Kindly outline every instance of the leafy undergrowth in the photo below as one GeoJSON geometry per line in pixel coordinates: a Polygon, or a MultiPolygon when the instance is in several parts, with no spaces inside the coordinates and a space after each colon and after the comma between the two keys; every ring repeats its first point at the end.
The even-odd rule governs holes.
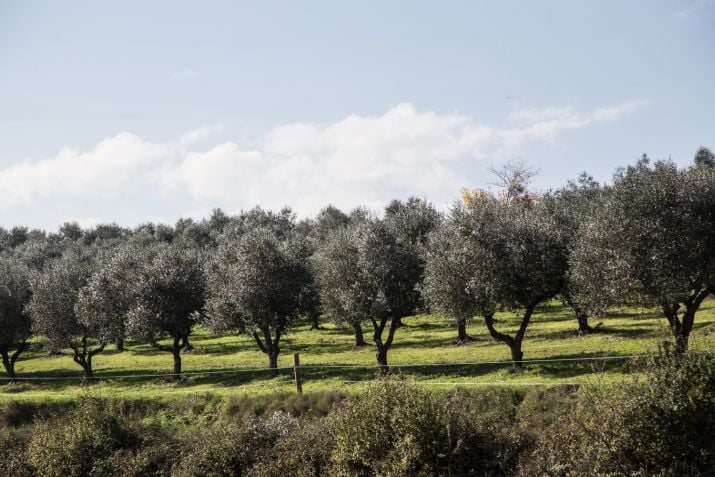
{"type": "MultiPolygon", "coordinates": [[[[193,351],[183,354],[184,381],[176,385],[166,380],[172,364],[171,355],[144,344],[127,341],[125,352],[118,353],[111,347],[95,358],[94,365],[97,382],[90,386],[80,386],[80,368],[74,364],[68,352],[50,357],[39,345],[23,355],[17,365],[18,377],[31,379],[0,387],[0,399],[63,400],[85,395],[141,399],[182,398],[189,394],[250,395],[255,396],[293,392],[292,353],[300,353],[305,392],[333,390],[348,393],[358,392],[376,375],[374,350],[370,347],[354,348],[351,328],[322,323],[322,329],[310,331],[307,324],[299,325],[284,338],[279,364],[282,368],[278,378],[269,380],[266,371],[267,359],[247,335],[215,336],[205,329],[197,328],[192,336],[193,351]]],[[[455,346],[456,329],[448,319],[433,314],[407,318],[397,333],[388,357],[393,373],[408,377],[430,389],[448,389],[456,386],[514,386],[570,384],[595,385],[622,381],[630,371],[632,362],[627,359],[568,361],[573,359],[636,355],[654,353],[660,344],[671,340],[665,320],[656,309],[620,309],[592,321],[598,332],[582,336],[575,335],[576,322],[569,309],[555,301],[538,309],[527,332],[523,348],[525,360],[562,359],[567,361],[529,362],[523,372],[511,372],[508,347],[492,340],[479,320],[474,318],[469,329],[473,342],[455,346]]],[[[689,345],[693,351],[712,349],[715,342],[715,299],[704,302],[697,316],[689,345]]],[[[498,329],[514,332],[519,321],[512,313],[500,313],[498,329]]],[[[365,337],[369,340],[370,334],[366,326],[365,337]]]]}

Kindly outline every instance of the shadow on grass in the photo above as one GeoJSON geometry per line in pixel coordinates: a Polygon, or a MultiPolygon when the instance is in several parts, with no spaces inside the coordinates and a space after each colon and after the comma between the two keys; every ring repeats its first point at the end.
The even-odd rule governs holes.
{"type": "MultiPolygon", "coordinates": [[[[559,340],[572,338],[575,339],[583,339],[592,336],[616,336],[626,338],[649,338],[659,336],[660,330],[647,326],[640,326],[640,325],[624,327],[620,326],[619,327],[609,326],[605,323],[592,331],[583,335],[578,335],[576,326],[574,329],[541,332],[537,332],[530,335],[535,338],[550,340],[559,340]]],[[[593,327],[598,323],[592,323],[593,327]]]]}
{"type": "MultiPolygon", "coordinates": [[[[194,387],[210,387],[206,391],[279,384],[285,384],[293,379],[293,369],[278,369],[278,379],[271,379],[267,368],[258,368],[245,370],[204,368],[185,370],[182,381],[176,384],[170,383],[170,376],[161,376],[154,371],[137,369],[134,376],[113,377],[111,373],[97,374],[97,381],[102,383],[99,393],[120,393],[145,392],[140,388],[147,385],[161,385],[146,392],[160,392],[177,388],[190,390],[194,387]]],[[[437,366],[390,363],[391,373],[418,379],[481,377],[501,371],[506,371],[512,368],[510,360],[496,363],[443,363],[437,366]]],[[[620,373],[630,369],[629,359],[605,360],[594,359],[590,361],[536,362],[525,363],[525,374],[552,379],[570,379],[596,373],[620,373]]],[[[327,380],[342,381],[361,381],[374,379],[380,373],[376,365],[356,366],[336,364],[323,366],[311,365],[300,368],[305,383],[327,380]]],[[[42,372],[43,377],[58,378],[53,380],[32,381],[14,389],[3,385],[2,392],[6,394],[19,394],[41,390],[50,392],[81,384],[81,375],[66,376],[58,372],[42,372]]],[[[600,353],[561,354],[551,359],[600,358],[600,353]]],[[[37,373],[30,373],[22,377],[32,377],[37,373]]]]}

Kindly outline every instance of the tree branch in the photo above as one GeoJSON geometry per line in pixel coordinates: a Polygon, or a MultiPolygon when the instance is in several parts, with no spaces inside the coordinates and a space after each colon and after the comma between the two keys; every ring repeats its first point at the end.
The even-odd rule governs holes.
{"type": "Polygon", "coordinates": [[[486,325],[490,334],[493,338],[503,342],[512,347],[514,340],[511,336],[501,333],[494,328],[494,323],[493,314],[486,314],[484,317],[486,325]]]}
{"type": "Polygon", "coordinates": [[[267,354],[268,350],[261,340],[259,335],[258,334],[254,329],[252,332],[252,336],[257,344],[259,348],[262,352],[267,354]]]}

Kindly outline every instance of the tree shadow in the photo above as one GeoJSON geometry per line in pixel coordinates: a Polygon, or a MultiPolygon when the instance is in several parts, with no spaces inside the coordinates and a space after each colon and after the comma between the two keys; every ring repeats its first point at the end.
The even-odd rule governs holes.
{"type": "MultiPolygon", "coordinates": [[[[638,326],[618,327],[608,326],[604,324],[590,332],[583,335],[577,334],[577,327],[567,330],[560,330],[535,333],[531,335],[532,337],[547,340],[580,339],[588,338],[590,336],[617,336],[625,338],[636,338],[653,337],[659,335],[659,330],[646,326],[638,326]]],[[[528,338],[528,330],[527,332],[527,340],[528,338]]]]}

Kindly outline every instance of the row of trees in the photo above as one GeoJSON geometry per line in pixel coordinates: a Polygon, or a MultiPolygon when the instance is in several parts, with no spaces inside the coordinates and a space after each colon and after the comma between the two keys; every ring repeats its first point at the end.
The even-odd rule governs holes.
{"type": "Polygon", "coordinates": [[[0,353],[9,378],[15,378],[14,365],[33,333],[42,337],[51,353],[68,347],[87,378],[93,377],[92,360],[111,342],[121,351],[125,337],[137,338],[173,355],[175,378],[181,377],[181,352],[190,348],[191,329],[199,323],[219,333],[247,333],[267,356],[270,370],[276,372],[282,337],[297,319],[307,317],[316,329],[321,315],[353,328],[356,346],[366,346],[362,326],[370,328],[378,365],[388,373],[388,352],[405,317],[430,308],[455,318],[458,342],[468,342],[467,323],[479,315],[493,338],[509,346],[515,367],[522,366],[522,345],[533,313],[540,304],[558,297],[573,309],[580,333],[590,333],[589,317],[603,313],[608,307],[637,300],[660,306],[671,328],[677,351],[685,352],[699,306],[715,287],[715,157],[702,147],[689,167],[679,168],[669,160],[652,163],[644,156],[635,165],[616,171],[612,185],[601,185],[585,174],[559,190],[536,196],[528,190],[532,172],[524,165],[508,165],[497,173],[502,187],[497,195],[483,190],[463,191],[463,199],[444,216],[422,198],[391,202],[380,218],[360,208],[348,214],[329,206],[314,218],[298,222],[289,208],[276,213],[258,208],[230,217],[218,210],[201,223],[182,218],[175,226],[144,224],[132,230],[106,224],[87,230],[68,223],[52,234],[20,227],[0,232],[0,353]],[[501,332],[495,312],[509,309],[521,318],[515,334],[501,332]]]}

